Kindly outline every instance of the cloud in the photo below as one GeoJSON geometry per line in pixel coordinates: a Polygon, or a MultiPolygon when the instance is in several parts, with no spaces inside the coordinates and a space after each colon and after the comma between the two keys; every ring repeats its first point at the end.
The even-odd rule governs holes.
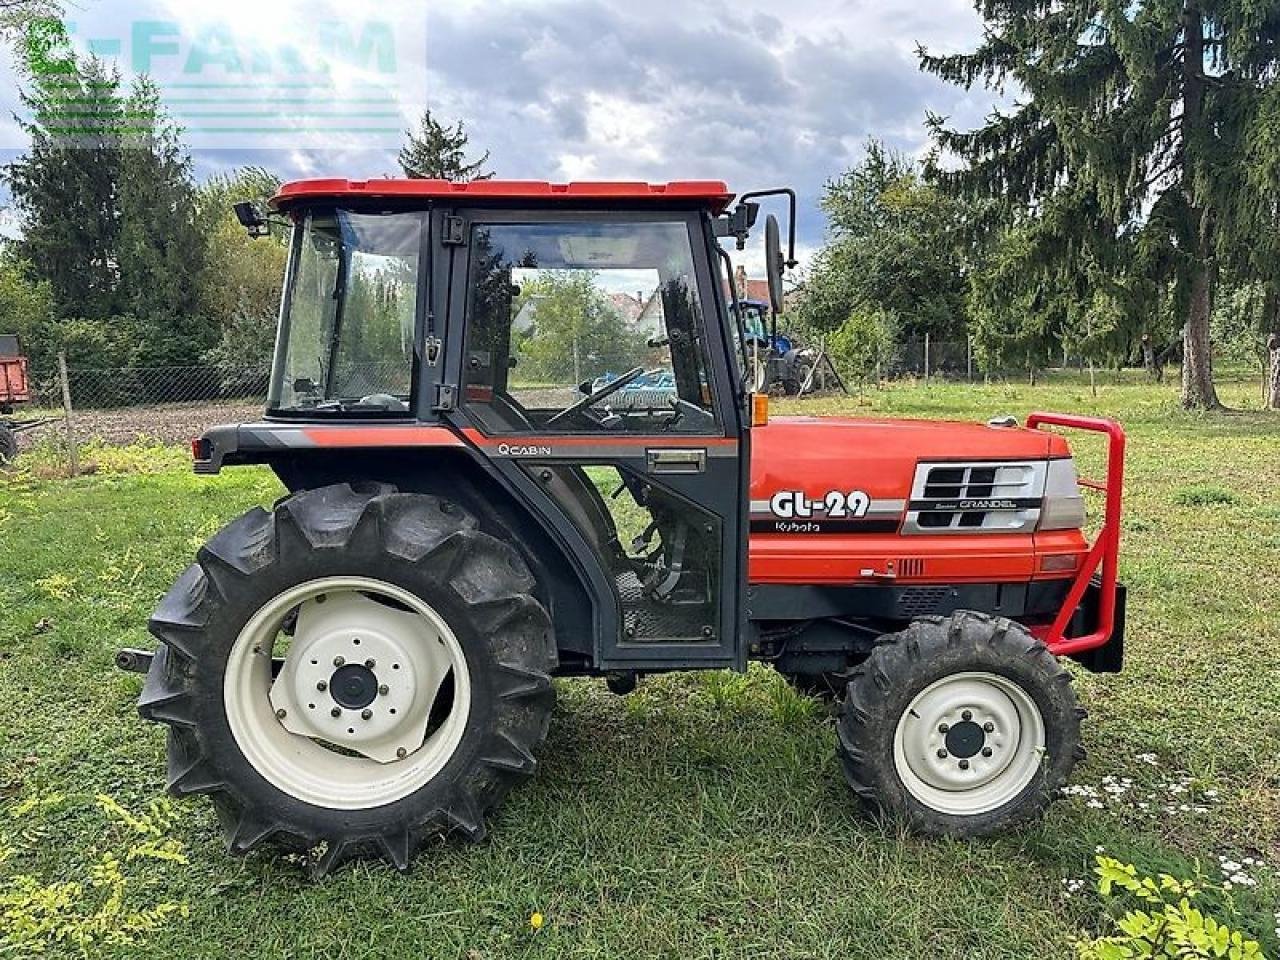
{"type": "MultiPolygon", "coordinates": [[[[425,104],[443,118],[464,120],[478,150],[488,149],[498,175],[533,179],[724,179],[736,190],[791,184],[802,194],[801,239],[808,249],[820,242],[824,226],[817,204],[824,182],[856,161],[869,137],[909,152],[921,152],[927,143],[922,121],[927,110],[950,115],[960,124],[977,122],[992,103],[982,92],[967,93],[919,73],[914,52],[918,42],[939,50],[965,49],[977,42],[980,25],[967,0],[792,0],[784,7],[755,0],[711,0],[695,6],[681,0],[540,0],[464,0],[428,5],[416,0],[388,0],[370,16],[426,17],[423,46],[400,45],[398,117],[385,123],[400,129],[411,124],[425,104]]],[[[223,0],[212,6],[179,0],[118,0],[109,4],[85,2],[77,15],[80,34],[151,18],[168,18],[189,35],[223,27],[244,45],[278,36],[310,58],[322,55],[314,24],[325,17],[364,17],[334,0],[223,0]]],[[[350,131],[285,145],[248,137],[238,146],[196,149],[197,171],[204,174],[247,163],[264,165],[286,176],[382,176],[398,170],[392,145],[350,131]]],[[[338,73],[339,96],[369,79],[356,70],[338,73]]],[[[15,106],[11,83],[0,96],[0,114],[15,106]]]]}

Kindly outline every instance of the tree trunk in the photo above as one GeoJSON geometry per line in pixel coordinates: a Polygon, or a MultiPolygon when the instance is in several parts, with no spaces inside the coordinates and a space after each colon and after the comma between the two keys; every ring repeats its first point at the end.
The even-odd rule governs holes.
{"type": "Polygon", "coordinates": [[[1265,344],[1267,353],[1266,362],[1266,377],[1264,403],[1267,409],[1280,410],[1280,291],[1269,284],[1264,308],[1266,312],[1264,319],[1268,333],[1265,344]]]}
{"type": "Polygon", "coordinates": [[[1212,268],[1209,262],[1198,259],[1192,266],[1191,287],[1191,299],[1188,316],[1183,331],[1183,355],[1181,401],[1185,409],[1216,409],[1221,407],[1214,385],[1210,331],[1212,268]]]}
{"type": "Polygon", "coordinates": [[[1148,376],[1156,383],[1163,383],[1163,365],[1156,353],[1150,335],[1144,333],[1141,340],[1143,364],[1148,376]]]}
{"type": "Polygon", "coordinates": [[[1202,135],[1205,86],[1204,67],[1204,32],[1203,15],[1196,2],[1191,2],[1183,10],[1184,46],[1182,67],[1183,77],[1183,108],[1181,120],[1181,138],[1183,155],[1182,186],[1190,215],[1197,231],[1196,245],[1191,266],[1191,294],[1188,314],[1183,329],[1184,351],[1182,373],[1181,403],[1184,408],[1209,409],[1220,408],[1213,378],[1210,334],[1213,288],[1212,215],[1199,205],[1195,184],[1198,152],[1192,147],[1202,135]]]}

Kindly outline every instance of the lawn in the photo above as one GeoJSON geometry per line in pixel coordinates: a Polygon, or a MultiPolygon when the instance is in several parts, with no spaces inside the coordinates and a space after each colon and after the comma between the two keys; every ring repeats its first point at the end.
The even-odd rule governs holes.
{"type": "MultiPolygon", "coordinates": [[[[49,956],[165,957],[566,957],[1009,958],[1070,956],[1073,941],[1106,929],[1109,909],[1089,882],[1097,847],[1146,871],[1205,876],[1205,906],[1280,952],[1280,516],[1280,417],[1253,412],[1190,416],[1175,409],[1173,387],[1151,388],[1135,377],[1091,392],[1078,382],[1024,386],[894,386],[857,400],[814,399],[790,405],[791,410],[983,419],[1040,408],[1114,415],[1131,431],[1123,576],[1130,588],[1128,663],[1121,676],[1077,675],[1090,757],[1042,825],[989,841],[943,842],[905,836],[863,814],[839,777],[831,718],[761,666],[747,674],[682,675],[646,680],[630,698],[613,697],[596,681],[565,681],[538,777],[512,794],[479,847],[444,841],[423,851],[406,877],[379,863],[360,863],[314,884],[296,864],[264,855],[229,859],[207,801],[163,802],[163,731],[134,714],[141,679],[112,669],[112,655],[121,646],[150,646],[144,623],[155,602],[205,538],[248,506],[271,503],[281,491],[268,472],[246,469],[203,480],[183,469],[180,453],[96,453],[97,474],[68,482],[17,471],[0,478],[0,925],[0,956],[25,956],[47,941],[49,956]]],[[[1255,383],[1225,383],[1222,399],[1237,408],[1257,404],[1255,383]]],[[[1101,448],[1082,442],[1081,459],[1096,466],[1101,448]]]]}

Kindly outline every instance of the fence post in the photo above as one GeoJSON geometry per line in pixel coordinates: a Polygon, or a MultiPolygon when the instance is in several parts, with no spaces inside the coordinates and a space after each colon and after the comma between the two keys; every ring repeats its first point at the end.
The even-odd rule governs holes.
{"type": "Polygon", "coordinates": [[[966,337],[966,361],[967,381],[973,383],[973,350],[972,337],[966,337]]]}
{"type": "Polygon", "coordinates": [[[79,476],[79,468],[78,451],[74,432],[72,400],[65,351],[60,351],[58,355],[58,362],[69,456],[70,476],[74,478],[79,476]]]}
{"type": "Polygon", "coordinates": [[[927,330],[924,335],[924,378],[927,385],[930,379],[930,347],[931,345],[930,334],[927,330]]]}

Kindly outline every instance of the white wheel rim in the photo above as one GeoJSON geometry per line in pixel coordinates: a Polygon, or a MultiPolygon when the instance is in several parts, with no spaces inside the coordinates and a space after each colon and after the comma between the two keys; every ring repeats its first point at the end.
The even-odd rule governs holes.
{"type": "Polygon", "coordinates": [[[224,680],[224,703],[231,732],[244,756],[259,774],[285,793],[310,804],[335,809],[365,809],[390,804],[418,790],[439,773],[460,744],[471,708],[471,685],[463,649],[445,620],[429,605],[406,590],[383,581],[358,577],[331,577],[304,583],[285,591],[259,609],[240,632],[228,658],[224,680]],[[295,630],[278,676],[272,680],[272,656],[284,621],[295,608],[298,612],[295,630]],[[427,735],[429,721],[445,679],[452,673],[453,702],[445,719],[427,735]],[[354,752],[354,756],[323,746],[323,742],[354,752]],[[392,601],[405,609],[398,609],[374,598],[392,601]]]}
{"type": "Polygon", "coordinates": [[[942,678],[920,692],[899,719],[894,736],[894,760],[899,779],[916,800],[943,814],[972,816],[992,811],[1017,798],[1036,776],[1046,749],[1044,720],[1038,707],[1022,687],[1006,677],[987,672],[965,672],[942,678]]]}

